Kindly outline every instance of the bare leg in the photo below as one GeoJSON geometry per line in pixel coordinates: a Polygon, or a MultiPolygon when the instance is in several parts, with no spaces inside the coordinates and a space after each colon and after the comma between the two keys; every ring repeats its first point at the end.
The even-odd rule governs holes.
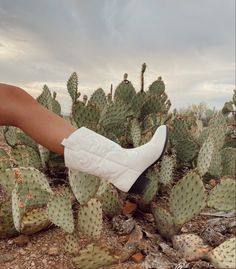
{"type": "Polygon", "coordinates": [[[62,154],[64,153],[64,146],[60,144],[62,140],[67,137],[77,129],[71,125],[71,124],[62,118],[55,114],[51,112],[39,104],[36,100],[23,90],[17,87],[5,84],[0,84],[0,125],[10,125],[15,126],[21,129],[28,135],[38,143],[44,146],[50,150],[57,153],[62,154]]]}

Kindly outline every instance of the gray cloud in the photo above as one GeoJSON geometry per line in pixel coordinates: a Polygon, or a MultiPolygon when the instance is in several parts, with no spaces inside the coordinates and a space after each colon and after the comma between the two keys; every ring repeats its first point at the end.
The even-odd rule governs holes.
{"type": "Polygon", "coordinates": [[[206,101],[211,106],[221,107],[225,101],[231,98],[235,82],[235,48],[235,14],[235,1],[209,0],[181,0],[175,1],[165,0],[151,0],[147,1],[137,0],[50,0],[33,1],[25,0],[15,1],[0,0],[0,67],[1,81],[16,84],[23,87],[30,93],[35,96],[39,93],[44,82],[59,92],[59,98],[63,103],[64,110],[69,110],[69,98],[66,94],[65,85],[70,72],[77,71],[79,75],[81,92],[88,94],[100,86],[108,91],[111,82],[116,86],[122,78],[124,72],[128,72],[130,78],[138,90],[139,86],[139,78],[140,66],[144,61],[149,65],[146,74],[146,87],[161,74],[166,83],[167,92],[170,96],[174,107],[185,106],[191,103],[206,101]]]}

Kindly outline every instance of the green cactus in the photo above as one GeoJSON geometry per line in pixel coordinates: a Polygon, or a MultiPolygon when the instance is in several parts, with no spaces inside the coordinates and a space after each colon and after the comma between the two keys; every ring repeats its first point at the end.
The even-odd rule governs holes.
{"type": "Polygon", "coordinates": [[[195,156],[196,158],[199,151],[199,147],[197,144],[197,143],[190,139],[183,139],[182,141],[178,141],[177,145],[175,146],[176,150],[176,155],[178,160],[185,162],[189,162],[195,159],[195,156]]]}
{"type": "Polygon", "coordinates": [[[20,145],[15,147],[12,149],[11,154],[17,165],[21,167],[34,167],[38,169],[42,167],[42,162],[40,157],[38,153],[33,148],[26,146],[20,145]]]}
{"type": "Polygon", "coordinates": [[[227,268],[232,269],[236,268],[236,238],[234,237],[227,240],[214,249],[209,253],[208,258],[212,264],[212,265],[216,267],[216,268],[223,269],[227,268]]]}
{"type": "Polygon", "coordinates": [[[7,126],[3,129],[4,137],[6,142],[9,146],[14,147],[16,144],[17,146],[18,141],[17,134],[17,128],[12,126],[7,126]]]}
{"type": "Polygon", "coordinates": [[[68,233],[67,235],[66,233],[64,247],[65,251],[71,254],[75,254],[74,255],[78,253],[79,249],[79,238],[78,234],[75,229],[75,231],[72,234],[68,233]]]}
{"type": "Polygon", "coordinates": [[[79,254],[80,255],[72,259],[74,263],[77,269],[98,269],[104,266],[108,266],[118,262],[119,257],[114,255],[106,246],[96,244],[92,243],[94,244],[87,245],[84,249],[80,250],[79,254]]]}
{"type": "Polygon", "coordinates": [[[113,216],[118,214],[121,212],[122,206],[117,190],[110,184],[108,184],[106,189],[101,195],[97,195],[97,197],[100,201],[102,205],[102,208],[106,216],[107,215],[109,217],[113,217],[113,216]]]}
{"type": "Polygon", "coordinates": [[[173,248],[177,250],[180,255],[187,261],[192,261],[196,260],[205,259],[207,254],[211,249],[208,245],[206,245],[202,239],[198,235],[194,234],[179,234],[181,235],[176,235],[172,237],[173,248]]]}
{"type": "Polygon", "coordinates": [[[87,202],[87,204],[81,205],[78,212],[78,227],[79,231],[90,238],[94,238],[96,239],[100,237],[102,228],[102,206],[99,200],[98,200],[94,198],[87,202]]]}
{"type": "Polygon", "coordinates": [[[78,89],[78,77],[76,73],[74,71],[74,74],[73,72],[67,82],[67,88],[68,92],[72,99],[73,105],[76,102],[79,96],[78,89]]]}
{"type": "Polygon", "coordinates": [[[158,79],[152,83],[149,87],[149,92],[152,94],[156,94],[160,96],[161,95],[165,92],[165,85],[162,79],[162,77],[158,77],[158,79]]]}
{"type": "Polygon", "coordinates": [[[175,117],[172,123],[172,125],[170,131],[170,138],[173,144],[177,144],[177,143],[190,138],[190,133],[187,125],[186,120],[182,119],[183,118],[179,118],[175,117]]]}
{"type": "Polygon", "coordinates": [[[73,118],[76,123],[78,127],[83,127],[83,126],[93,130],[96,130],[98,122],[100,117],[100,113],[99,110],[97,106],[91,103],[87,105],[80,101],[78,101],[74,104],[72,114],[73,114],[73,118]]]}
{"type": "Polygon", "coordinates": [[[43,87],[43,91],[37,98],[37,100],[38,102],[49,110],[52,111],[52,99],[53,99],[50,91],[47,85],[44,85],[43,87]]]}
{"type": "Polygon", "coordinates": [[[226,175],[234,177],[236,173],[236,148],[232,148],[228,147],[227,148],[223,148],[221,152],[222,161],[222,165],[223,169],[222,172],[222,176],[226,176],[226,175]]]}
{"type": "Polygon", "coordinates": [[[141,109],[146,101],[147,96],[145,92],[143,91],[138,92],[136,95],[134,95],[131,101],[131,104],[132,110],[134,114],[134,116],[138,118],[138,120],[141,116],[141,109]]]}
{"type": "Polygon", "coordinates": [[[10,197],[13,189],[15,185],[15,178],[12,173],[12,169],[9,168],[5,170],[0,172],[0,185],[4,191],[7,196],[10,197]]]}
{"type": "Polygon", "coordinates": [[[210,165],[211,165],[214,151],[214,142],[210,138],[205,141],[200,150],[198,155],[197,166],[198,171],[201,176],[205,175],[209,169],[210,165]]]}
{"type": "Polygon", "coordinates": [[[72,205],[70,197],[68,195],[64,195],[60,193],[55,192],[51,197],[47,205],[47,215],[49,220],[56,225],[60,227],[65,231],[68,233],[72,233],[74,230],[74,222],[72,209],[72,205]]]}
{"type": "MultiPolygon", "coordinates": [[[[1,148],[0,149],[0,172],[3,171],[7,170],[6,169],[11,167],[12,165],[12,161],[11,161],[9,156],[5,150],[1,148]]],[[[1,183],[1,174],[0,176],[0,185],[1,183]]]]}
{"type": "Polygon", "coordinates": [[[210,166],[208,170],[208,174],[217,178],[221,178],[220,177],[222,174],[222,161],[221,152],[217,151],[214,147],[214,149],[211,162],[210,166]]]}
{"type": "Polygon", "coordinates": [[[61,107],[60,103],[56,100],[56,97],[57,95],[55,91],[53,92],[52,107],[52,111],[58,115],[60,116],[61,114],[61,107]]]}
{"type": "Polygon", "coordinates": [[[177,183],[172,189],[170,195],[170,202],[169,200],[171,212],[173,214],[176,225],[181,225],[185,223],[201,212],[201,210],[205,207],[206,203],[206,195],[204,187],[202,180],[199,175],[195,172],[192,171],[187,174],[180,180],[177,183]]]}
{"type": "Polygon", "coordinates": [[[157,94],[150,94],[146,96],[146,99],[141,109],[141,118],[143,119],[148,115],[152,113],[167,113],[169,109],[169,108],[166,101],[164,97],[161,97],[157,94]]]}
{"type": "Polygon", "coordinates": [[[236,185],[236,181],[230,178],[225,177],[227,178],[222,178],[219,184],[218,184],[210,191],[209,196],[207,201],[207,205],[216,209],[221,210],[228,210],[235,209],[236,205],[236,191],[235,193],[236,185]]]}
{"type": "Polygon", "coordinates": [[[133,144],[134,147],[138,147],[141,139],[141,128],[139,123],[137,119],[135,119],[137,118],[133,119],[131,123],[130,132],[133,144]]]}
{"type": "Polygon", "coordinates": [[[152,207],[152,211],[154,218],[157,230],[164,238],[170,239],[171,237],[179,232],[181,227],[177,225],[174,223],[174,219],[170,212],[170,210],[161,205],[157,204],[153,204],[152,207]]]}
{"type": "Polygon", "coordinates": [[[11,205],[11,201],[0,202],[0,239],[1,239],[13,236],[17,234],[17,232],[14,225],[12,214],[12,209],[11,211],[12,206],[11,205]]]}
{"type": "Polygon", "coordinates": [[[43,208],[35,208],[30,210],[25,213],[21,220],[21,225],[20,229],[21,233],[26,234],[33,234],[38,232],[48,227],[51,223],[49,219],[45,208],[41,207],[43,208]]]}
{"type": "Polygon", "coordinates": [[[132,115],[132,113],[129,108],[125,103],[116,101],[118,102],[114,103],[113,103],[104,108],[104,109],[101,114],[101,116],[99,120],[99,124],[101,124],[107,133],[108,132],[112,132],[118,137],[125,133],[126,128],[125,123],[127,121],[127,117],[132,115]]]}
{"type": "Polygon", "coordinates": [[[41,172],[34,168],[30,167],[26,168],[23,167],[19,168],[15,168],[9,171],[15,180],[15,186],[12,192],[12,211],[15,228],[19,231],[21,231],[21,227],[22,219],[29,208],[33,208],[38,207],[44,205],[48,202],[49,196],[52,192],[52,191],[48,183],[47,179],[41,172]]]}
{"type": "Polygon", "coordinates": [[[213,118],[209,121],[209,125],[207,130],[208,132],[208,137],[211,137],[213,140],[215,149],[220,150],[223,146],[225,142],[225,137],[228,130],[227,125],[227,123],[225,117],[220,113],[213,118]]]}
{"type": "Polygon", "coordinates": [[[114,97],[115,102],[120,101],[125,102],[123,103],[129,104],[131,99],[135,96],[136,93],[134,88],[131,82],[127,79],[128,77],[128,75],[126,73],[124,76],[124,80],[119,84],[115,90],[114,97]]]}
{"type": "Polygon", "coordinates": [[[149,180],[149,181],[142,195],[140,200],[139,201],[139,206],[144,209],[145,207],[151,203],[157,194],[158,190],[158,184],[159,178],[158,174],[154,171],[150,171],[150,169],[146,175],[146,176],[149,180]]]}
{"type": "Polygon", "coordinates": [[[42,167],[44,168],[46,167],[50,157],[50,151],[46,148],[39,144],[38,145],[38,150],[41,162],[42,167]]]}
{"type": "Polygon", "coordinates": [[[96,106],[99,110],[100,112],[108,105],[105,93],[103,90],[103,89],[100,88],[98,89],[94,92],[92,94],[88,102],[88,105],[92,104],[96,105],[96,106]]]}
{"type": "Polygon", "coordinates": [[[85,204],[93,197],[94,197],[98,190],[100,185],[100,180],[98,177],[84,173],[77,171],[73,170],[69,170],[69,179],[70,185],[75,196],[77,200],[80,204],[85,204]]]}
{"type": "Polygon", "coordinates": [[[165,155],[162,160],[161,163],[161,167],[159,175],[159,182],[165,185],[166,185],[172,182],[173,178],[173,174],[174,168],[176,164],[176,158],[173,156],[169,156],[165,155]]]}

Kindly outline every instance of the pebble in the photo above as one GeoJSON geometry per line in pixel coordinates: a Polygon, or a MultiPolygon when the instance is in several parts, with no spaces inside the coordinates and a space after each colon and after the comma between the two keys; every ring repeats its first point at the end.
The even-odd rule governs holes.
{"type": "Polygon", "coordinates": [[[9,262],[15,259],[15,256],[10,254],[1,254],[0,257],[0,264],[4,263],[9,262]]]}
{"type": "Polygon", "coordinates": [[[29,237],[26,235],[20,235],[14,239],[14,243],[18,246],[23,247],[21,246],[26,246],[29,242],[29,237]]]}
{"type": "Polygon", "coordinates": [[[56,256],[59,255],[59,248],[57,247],[51,247],[50,249],[49,247],[48,254],[48,255],[52,256],[56,256]]]}

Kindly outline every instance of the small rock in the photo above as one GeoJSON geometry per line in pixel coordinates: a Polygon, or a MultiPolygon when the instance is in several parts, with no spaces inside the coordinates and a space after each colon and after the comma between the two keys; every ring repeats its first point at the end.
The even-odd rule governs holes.
{"type": "Polygon", "coordinates": [[[14,239],[14,243],[18,246],[23,247],[21,246],[26,246],[29,242],[29,237],[26,235],[20,235],[14,239]]]}
{"type": "Polygon", "coordinates": [[[144,268],[150,269],[154,268],[163,269],[171,269],[173,268],[172,264],[162,253],[150,252],[146,258],[145,259],[144,264],[144,268]]]}
{"type": "Polygon", "coordinates": [[[55,247],[51,247],[50,249],[49,247],[48,254],[48,255],[52,256],[56,256],[59,255],[59,248],[55,247]]]}
{"type": "Polygon", "coordinates": [[[26,251],[24,249],[20,249],[19,252],[21,256],[22,254],[22,256],[26,254],[26,251]]]}
{"type": "Polygon", "coordinates": [[[120,236],[118,239],[118,242],[121,243],[126,243],[129,239],[129,235],[122,235],[124,236],[120,236]]]}
{"type": "Polygon", "coordinates": [[[206,242],[212,246],[215,247],[219,245],[223,242],[225,241],[225,236],[224,236],[220,233],[214,230],[212,227],[208,226],[201,232],[201,236],[204,240],[206,242]]]}
{"type": "Polygon", "coordinates": [[[127,201],[126,200],[125,205],[123,208],[122,213],[125,215],[132,214],[136,211],[137,207],[137,204],[133,203],[129,201],[127,201]]]}
{"type": "Polygon", "coordinates": [[[132,255],[131,259],[132,257],[132,259],[135,263],[139,263],[144,259],[144,255],[140,252],[135,253],[134,255],[132,255]]]}
{"type": "Polygon", "coordinates": [[[0,264],[2,264],[8,262],[9,262],[15,259],[15,256],[10,254],[1,254],[0,257],[0,264]]]}
{"type": "Polygon", "coordinates": [[[133,218],[131,217],[126,216],[122,215],[118,215],[114,217],[113,216],[112,222],[113,228],[119,235],[123,235],[130,234],[134,228],[135,226],[135,222],[133,218]]]}
{"type": "Polygon", "coordinates": [[[46,247],[42,247],[42,249],[41,247],[42,253],[47,253],[48,248],[46,247]]]}

